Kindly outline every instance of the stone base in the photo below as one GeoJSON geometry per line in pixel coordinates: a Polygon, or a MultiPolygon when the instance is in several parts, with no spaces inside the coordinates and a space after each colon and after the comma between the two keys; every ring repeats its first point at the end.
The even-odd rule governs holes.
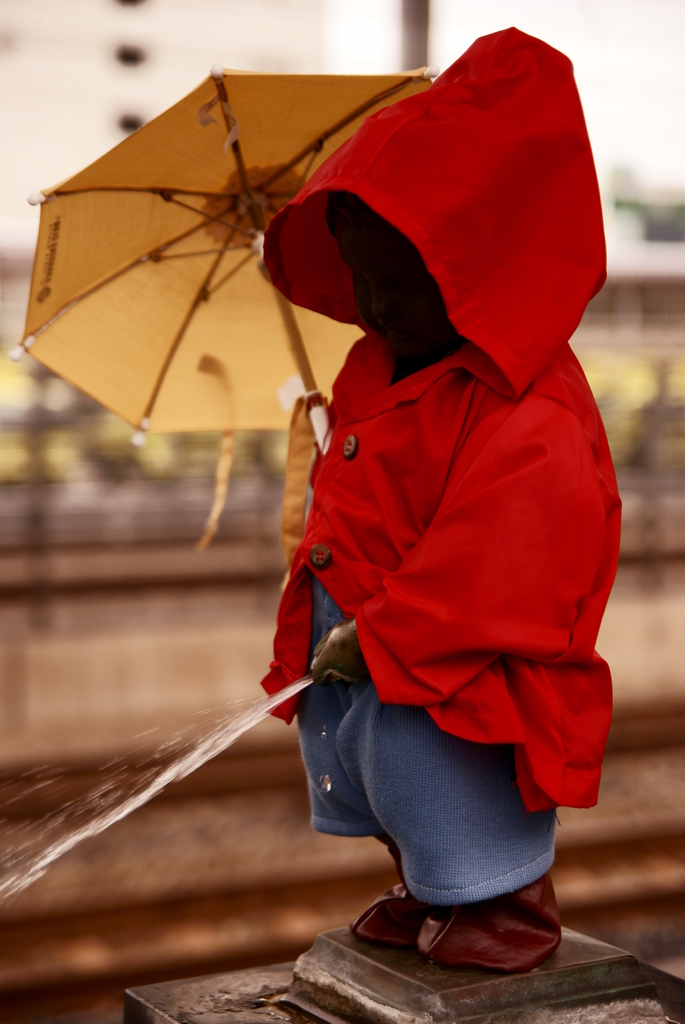
{"type": "MultiPolygon", "coordinates": [[[[275,1024],[279,1020],[297,1024],[450,1024],[456,1021],[490,1024],[667,1024],[657,988],[660,972],[645,974],[637,960],[626,952],[564,928],[561,947],[541,966],[525,974],[505,974],[478,969],[444,968],[424,960],[416,951],[395,950],[357,940],[346,928],[319,934],[313,947],[293,965],[279,965],[137,988],[126,993],[124,1024],[260,1024],[275,1024]]],[[[669,1001],[682,987],[672,978],[669,1001]]]]}
{"type": "Polygon", "coordinates": [[[565,929],[559,949],[541,966],[523,974],[507,974],[479,969],[446,968],[427,962],[414,951],[394,950],[357,940],[346,928],[319,935],[312,949],[297,960],[293,983],[284,999],[293,1007],[324,1020],[321,1010],[328,1016],[347,1021],[381,1024],[414,1024],[418,1020],[449,1024],[455,1020],[493,1024],[503,1022],[583,1024],[596,1021],[618,1022],[666,1022],[654,983],[642,972],[636,958],[616,948],[565,929]]]}
{"type": "Polygon", "coordinates": [[[151,985],[129,990],[125,993],[124,1024],[230,1024],[275,1024],[278,1019],[291,1022],[290,1015],[273,1004],[287,991],[293,979],[293,964],[282,964],[151,985]]]}

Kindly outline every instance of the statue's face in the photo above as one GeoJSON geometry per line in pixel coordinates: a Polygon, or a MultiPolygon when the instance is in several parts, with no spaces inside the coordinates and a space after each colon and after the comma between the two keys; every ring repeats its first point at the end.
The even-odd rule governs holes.
{"type": "Polygon", "coordinates": [[[431,354],[438,356],[458,347],[463,340],[448,319],[443,299],[436,281],[428,271],[418,250],[408,238],[380,217],[374,217],[369,225],[362,228],[356,226],[342,213],[336,221],[336,238],[341,256],[353,273],[355,301],[361,318],[369,328],[386,338],[394,355],[402,357],[418,357],[431,354]]]}

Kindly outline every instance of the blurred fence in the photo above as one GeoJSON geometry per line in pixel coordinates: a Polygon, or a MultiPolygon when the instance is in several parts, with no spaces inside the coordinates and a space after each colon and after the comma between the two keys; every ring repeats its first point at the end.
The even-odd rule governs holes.
{"type": "MultiPolygon", "coordinates": [[[[130,445],[131,428],[28,358],[17,364],[0,359],[0,553],[12,549],[39,549],[51,546],[192,541],[200,534],[211,499],[213,474],[218,451],[218,435],[151,435],[143,449],[130,445]]],[[[590,381],[604,419],[625,505],[622,556],[653,560],[685,554],[685,278],[612,277],[587,310],[573,343],[590,381]]],[[[269,530],[275,538],[287,439],[280,433],[238,435],[233,490],[222,525],[224,536],[269,530]]],[[[0,260],[0,344],[7,350],[20,335],[29,277],[29,260],[15,257],[0,260]]]]}
{"type": "Polygon", "coordinates": [[[602,414],[617,472],[624,505],[622,557],[652,559],[685,555],[685,280],[627,277],[611,279],[589,305],[573,343],[585,370],[602,414]]]}

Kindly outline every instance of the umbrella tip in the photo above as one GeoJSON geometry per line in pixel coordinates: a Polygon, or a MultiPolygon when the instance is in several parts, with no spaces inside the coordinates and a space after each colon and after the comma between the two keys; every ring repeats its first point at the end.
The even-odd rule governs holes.
{"type": "Polygon", "coordinates": [[[42,204],[46,201],[46,197],[43,193],[31,192],[27,198],[27,201],[30,205],[35,206],[42,204]]]}
{"type": "Polygon", "coordinates": [[[131,444],[135,447],[140,448],[144,446],[146,442],[146,436],[151,422],[149,417],[144,417],[140,420],[139,429],[134,434],[131,440],[131,444]]]}
{"type": "Polygon", "coordinates": [[[213,63],[210,68],[210,76],[216,80],[222,80],[224,76],[224,68],[222,64],[218,63],[213,63]]]}
{"type": "Polygon", "coordinates": [[[29,350],[35,341],[35,337],[32,335],[28,335],[23,341],[9,350],[8,355],[11,360],[17,362],[21,359],[24,353],[29,350]]]}
{"type": "Polygon", "coordinates": [[[423,72],[422,77],[425,80],[432,80],[436,78],[440,75],[440,70],[438,66],[434,64],[430,64],[423,72]]]}

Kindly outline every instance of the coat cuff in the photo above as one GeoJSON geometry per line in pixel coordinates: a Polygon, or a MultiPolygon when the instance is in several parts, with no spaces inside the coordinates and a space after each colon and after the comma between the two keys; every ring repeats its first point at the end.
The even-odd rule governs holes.
{"type": "MultiPolygon", "coordinates": [[[[270,695],[275,694],[297,679],[297,675],[293,673],[284,665],[274,661],[270,663],[270,671],[261,682],[262,687],[270,695]]],[[[299,699],[298,693],[277,707],[271,712],[272,716],[280,718],[287,724],[291,724],[297,710],[299,699]]]]}

